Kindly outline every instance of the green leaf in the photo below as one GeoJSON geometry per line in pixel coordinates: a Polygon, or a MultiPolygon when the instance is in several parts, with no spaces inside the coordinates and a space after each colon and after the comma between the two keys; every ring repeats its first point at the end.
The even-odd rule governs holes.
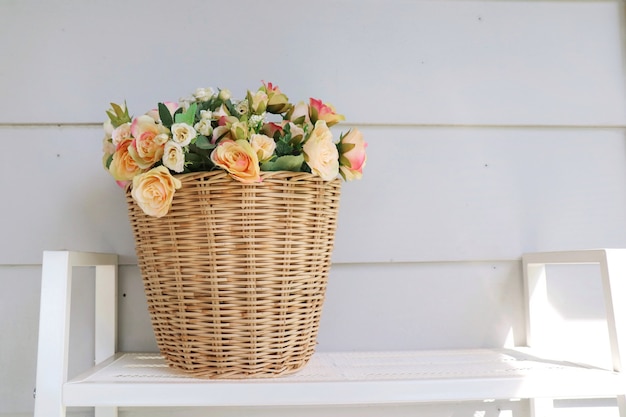
{"type": "Polygon", "coordinates": [[[352,143],[340,143],[338,147],[341,149],[339,149],[340,153],[344,154],[356,147],[356,144],[352,143]]]}
{"type": "Polygon", "coordinates": [[[280,156],[287,155],[291,155],[293,152],[293,147],[288,143],[286,143],[281,140],[279,140],[276,144],[276,155],[280,156]]]}
{"type": "Polygon", "coordinates": [[[188,125],[193,126],[197,108],[197,103],[192,103],[186,111],[179,113],[175,113],[175,123],[185,123],[188,125]]]}
{"type": "Polygon", "coordinates": [[[173,123],[172,117],[168,108],[162,103],[158,103],[158,108],[159,116],[163,125],[168,128],[170,128],[173,123]]]}
{"type": "Polygon", "coordinates": [[[262,171],[293,171],[297,172],[301,171],[301,168],[304,161],[304,157],[302,154],[297,156],[291,155],[287,155],[281,156],[277,158],[273,161],[264,163],[260,166],[262,171]]]}
{"type": "Polygon", "coordinates": [[[339,162],[341,166],[345,166],[349,168],[351,168],[351,162],[343,155],[342,154],[339,158],[339,162]]]}
{"type": "Polygon", "coordinates": [[[208,150],[212,149],[216,147],[216,145],[211,143],[209,139],[206,136],[200,135],[196,138],[194,145],[195,143],[196,148],[208,150]]]}
{"type": "Polygon", "coordinates": [[[106,161],[105,165],[108,170],[109,168],[113,158],[113,155],[109,155],[109,156],[106,161]]]}

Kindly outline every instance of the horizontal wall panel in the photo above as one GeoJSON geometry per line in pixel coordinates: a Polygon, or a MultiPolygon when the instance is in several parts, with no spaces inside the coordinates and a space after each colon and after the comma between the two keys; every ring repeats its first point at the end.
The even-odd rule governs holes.
{"type": "MultiPolygon", "coordinates": [[[[515,259],[529,251],[626,246],[626,146],[623,129],[380,128],[361,127],[369,144],[367,166],[362,180],[344,183],[333,262],[402,262],[460,260],[515,259]]],[[[43,249],[65,249],[121,253],[123,262],[136,262],[123,192],[101,167],[101,130],[97,127],[0,128],[0,140],[29,144],[20,157],[10,152],[0,153],[0,165],[5,173],[2,182],[7,194],[3,200],[4,233],[12,239],[0,254],[0,264],[40,263],[43,249]]]]}
{"type": "Polygon", "coordinates": [[[255,89],[263,79],[277,83],[293,100],[315,97],[331,102],[352,121],[360,123],[589,125],[626,125],[626,98],[623,77],[624,49],[620,29],[621,1],[450,1],[366,0],[355,6],[353,1],[319,0],[314,7],[296,7],[288,0],[253,2],[180,1],[174,6],[166,0],[87,2],[78,0],[24,1],[0,1],[0,49],[7,58],[0,67],[0,123],[30,123],[97,122],[103,120],[109,101],[127,101],[135,115],[153,108],[159,100],[175,101],[199,87],[229,88],[240,97],[246,88],[255,89]]]}
{"type": "MultiPolygon", "coordinates": [[[[507,343],[522,342],[521,265],[518,261],[483,263],[365,265],[334,265],[331,270],[326,301],[321,319],[318,351],[429,349],[448,348],[500,347],[507,343]]],[[[127,266],[122,269],[120,284],[120,351],[157,350],[151,328],[139,272],[136,267],[127,266]]]]}

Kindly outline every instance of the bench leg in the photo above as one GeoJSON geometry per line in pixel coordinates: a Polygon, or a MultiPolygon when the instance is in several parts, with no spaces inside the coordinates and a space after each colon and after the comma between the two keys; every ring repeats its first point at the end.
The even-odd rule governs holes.
{"type": "Polygon", "coordinates": [[[42,265],[42,274],[37,369],[35,406],[34,417],[66,417],[66,409],[62,401],[62,386],[67,379],[68,361],[69,327],[69,316],[72,274],[69,256],[68,252],[45,252],[42,265]]]}

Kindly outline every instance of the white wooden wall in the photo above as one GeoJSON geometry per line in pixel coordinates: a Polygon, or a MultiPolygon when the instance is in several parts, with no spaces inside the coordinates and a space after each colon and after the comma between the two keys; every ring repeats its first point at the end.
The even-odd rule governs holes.
{"type": "MultiPolygon", "coordinates": [[[[313,96],[333,103],[348,119],[340,128],[359,126],[369,143],[369,159],[363,181],[345,184],[330,282],[318,349],[417,349],[496,346],[523,341],[519,256],[528,251],[626,246],[626,159],[625,10],[621,0],[431,0],[206,1],[196,0],[82,1],[78,0],[0,0],[0,221],[2,233],[0,257],[0,416],[32,414],[37,335],[41,253],[45,248],[119,252],[122,256],[120,284],[120,347],[125,350],[156,349],[148,319],[122,194],[100,165],[102,125],[109,102],[126,100],[134,115],[145,111],[161,100],[175,100],[201,86],[230,88],[237,97],[265,80],[277,83],[293,101],[313,96]]],[[[380,416],[519,417],[527,410],[523,401],[378,408],[247,410],[214,410],[214,416],[380,416]]],[[[583,281],[563,281],[560,288],[580,302],[568,304],[571,316],[596,319],[599,296],[583,281]]],[[[88,362],[90,315],[77,314],[73,321],[74,366],[88,362]]],[[[92,286],[78,283],[75,301],[89,309],[92,286]]],[[[161,416],[172,412],[125,410],[124,416],[161,416]]],[[[178,410],[177,415],[208,415],[206,410],[178,410]]],[[[616,415],[611,404],[593,409],[616,415]]],[[[588,319],[586,339],[597,332],[588,319]]]]}

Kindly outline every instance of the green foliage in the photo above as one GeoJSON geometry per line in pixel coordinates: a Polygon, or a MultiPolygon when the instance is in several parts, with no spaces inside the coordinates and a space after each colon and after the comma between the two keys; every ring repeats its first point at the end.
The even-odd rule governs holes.
{"type": "Polygon", "coordinates": [[[304,154],[298,155],[287,155],[281,156],[272,161],[266,162],[261,165],[261,171],[280,171],[284,170],[297,172],[302,171],[302,167],[304,163],[304,154]]]}
{"type": "Polygon", "coordinates": [[[210,150],[215,149],[216,145],[211,143],[209,139],[205,136],[201,135],[199,135],[196,139],[194,143],[197,148],[204,150],[210,150]]]}
{"type": "Polygon", "coordinates": [[[114,103],[110,103],[111,109],[107,110],[106,112],[112,125],[116,128],[123,124],[131,122],[131,118],[128,112],[128,109],[125,101],[123,109],[120,105],[114,103]]]}
{"type": "Polygon", "coordinates": [[[162,103],[158,103],[158,108],[159,116],[163,125],[168,128],[171,128],[172,123],[173,125],[173,120],[169,109],[162,103]]]}
{"type": "Polygon", "coordinates": [[[182,108],[177,109],[177,111],[175,114],[175,123],[184,123],[193,126],[196,115],[197,105],[196,103],[192,103],[186,111],[182,111],[182,108]],[[180,109],[180,114],[178,111],[180,109]]]}

